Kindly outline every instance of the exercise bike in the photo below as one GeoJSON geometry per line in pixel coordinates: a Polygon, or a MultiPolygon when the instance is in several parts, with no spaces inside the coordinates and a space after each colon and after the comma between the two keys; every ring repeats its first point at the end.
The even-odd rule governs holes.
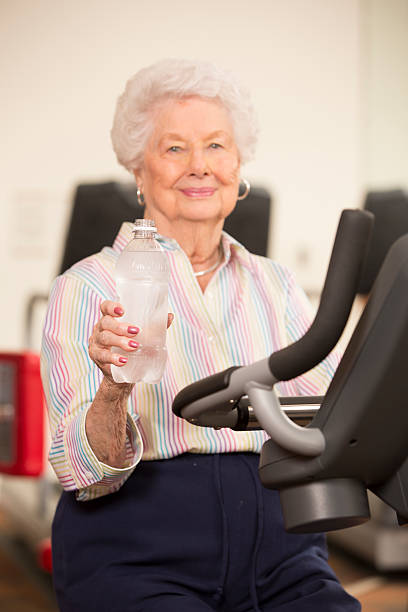
{"type": "Polygon", "coordinates": [[[310,370],[322,361],[336,345],[346,325],[356,293],[373,223],[373,215],[363,210],[344,210],[341,216],[317,314],[307,333],[296,342],[251,365],[232,367],[189,385],[178,393],[173,402],[173,413],[198,426],[219,428],[228,427],[235,430],[264,429],[269,437],[262,447],[259,465],[259,477],[264,487],[279,490],[286,531],[294,533],[331,531],[362,524],[370,519],[367,490],[371,491],[395,511],[399,525],[408,523],[408,389],[407,357],[408,353],[408,234],[398,239],[390,249],[377,278],[368,301],[325,396],[321,397],[279,398],[274,388],[279,381],[290,380],[310,370]]]}

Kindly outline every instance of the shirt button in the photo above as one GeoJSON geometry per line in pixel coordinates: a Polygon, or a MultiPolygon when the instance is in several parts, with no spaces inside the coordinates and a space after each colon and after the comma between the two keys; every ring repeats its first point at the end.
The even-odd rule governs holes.
{"type": "Polygon", "coordinates": [[[94,477],[92,472],[88,471],[86,471],[85,474],[86,478],[93,479],[93,477],[94,477]]]}
{"type": "Polygon", "coordinates": [[[214,336],[208,336],[208,341],[210,342],[214,342],[215,339],[214,336]]]}

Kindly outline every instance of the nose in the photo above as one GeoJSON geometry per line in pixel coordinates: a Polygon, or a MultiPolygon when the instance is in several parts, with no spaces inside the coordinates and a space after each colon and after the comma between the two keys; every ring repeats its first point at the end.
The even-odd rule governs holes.
{"type": "Polygon", "coordinates": [[[208,163],[205,153],[201,148],[197,148],[191,151],[189,163],[189,174],[194,176],[201,177],[208,175],[210,173],[210,169],[208,163]]]}

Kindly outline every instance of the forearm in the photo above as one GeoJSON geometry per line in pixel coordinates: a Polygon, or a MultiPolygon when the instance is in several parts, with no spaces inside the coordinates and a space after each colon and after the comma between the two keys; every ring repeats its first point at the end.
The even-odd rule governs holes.
{"type": "Polygon", "coordinates": [[[122,468],[126,466],[126,434],[127,412],[127,401],[133,387],[133,384],[116,384],[104,377],[87,414],[85,428],[89,443],[98,460],[113,467],[122,468]]]}

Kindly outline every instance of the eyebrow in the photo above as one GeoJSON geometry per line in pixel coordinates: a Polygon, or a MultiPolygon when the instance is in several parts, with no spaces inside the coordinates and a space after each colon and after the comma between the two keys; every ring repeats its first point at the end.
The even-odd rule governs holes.
{"type": "MultiPolygon", "coordinates": [[[[178,140],[183,141],[184,139],[180,134],[174,133],[165,133],[160,140],[160,142],[161,142],[165,140],[178,140]]],[[[221,130],[219,130],[209,134],[206,138],[207,140],[221,136],[225,136],[228,137],[228,135],[225,131],[221,130]]]]}

